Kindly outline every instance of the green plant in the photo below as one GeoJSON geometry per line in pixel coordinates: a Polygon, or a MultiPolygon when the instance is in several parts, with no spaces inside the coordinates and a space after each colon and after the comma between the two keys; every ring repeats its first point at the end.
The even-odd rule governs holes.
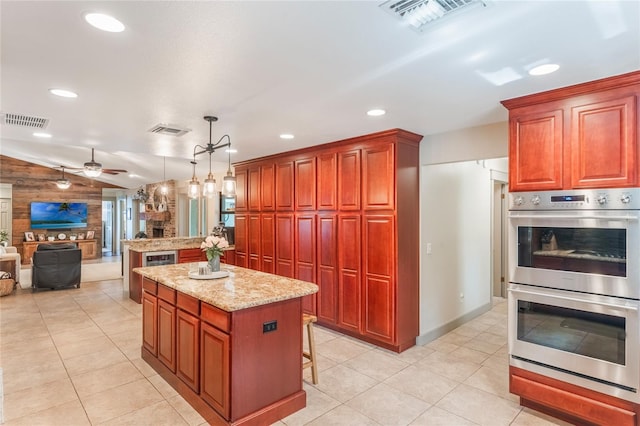
{"type": "Polygon", "coordinates": [[[8,241],[9,237],[8,231],[4,230],[0,230],[0,242],[8,241]]]}

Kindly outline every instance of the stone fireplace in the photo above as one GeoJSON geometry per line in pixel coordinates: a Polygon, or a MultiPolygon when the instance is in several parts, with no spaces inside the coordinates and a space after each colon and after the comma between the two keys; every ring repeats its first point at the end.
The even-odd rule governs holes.
{"type": "Polygon", "coordinates": [[[156,238],[167,238],[176,236],[176,223],[175,219],[176,205],[176,182],[173,180],[167,181],[168,193],[165,195],[161,194],[160,189],[162,182],[146,185],[145,190],[150,196],[146,203],[144,216],[146,220],[146,227],[145,232],[149,237],[156,238]]]}

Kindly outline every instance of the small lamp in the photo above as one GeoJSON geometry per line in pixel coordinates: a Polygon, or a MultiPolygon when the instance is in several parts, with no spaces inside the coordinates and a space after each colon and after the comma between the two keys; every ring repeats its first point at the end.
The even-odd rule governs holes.
{"type": "Polygon", "coordinates": [[[236,197],[236,179],[233,175],[231,170],[230,155],[231,151],[229,147],[228,151],[229,155],[228,170],[226,175],[223,179],[222,195],[226,197],[236,197]]]}
{"type": "Polygon", "coordinates": [[[200,185],[195,173],[195,167],[196,165],[195,156],[194,159],[191,163],[193,164],[193,175],[191,180],[188,185],[188,196],[193,199],[194,199],[198,198],[199,194],[199,189],[200,185]]]}

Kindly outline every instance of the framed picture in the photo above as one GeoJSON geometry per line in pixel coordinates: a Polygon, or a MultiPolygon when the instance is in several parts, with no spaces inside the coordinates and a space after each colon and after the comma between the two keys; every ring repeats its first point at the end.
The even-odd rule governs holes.
{"type": "Polygon", "coordinates": [[[87,231],[86,236],[87,239],[93,239],[94,237],[94,232],[96,231],[91,230],[89,231],[87,231]]]}
{"type": "Polygon", "coordinates": [[[85,239],[85,235],[84,233],[80,233],[77,235],[77,239],[79,240],[83,240],[85,239]]]}
{"type": "Polygon", "coordinates": [[[30,242],[36,241],[35,240],[34,233],[30,231],[25,231],[27,232],[24,232],[25,237],[25,241],[30,242]]]}
{"type": "Polygon", "coordinates": [[[46,235],[44,234],[38,234],[37,237],[38,241],[45,241],[46,239],[46,235]]]}

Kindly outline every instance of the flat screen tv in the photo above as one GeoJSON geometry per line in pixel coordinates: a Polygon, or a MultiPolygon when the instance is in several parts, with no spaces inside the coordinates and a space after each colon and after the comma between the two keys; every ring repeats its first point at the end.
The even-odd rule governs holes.
{"type": "Polygon", "coordinates": [[[87,226],[87,203],[40,202],[32,202],[30,211],[31,229],[60,229],[83,228],[87,226]]]}

